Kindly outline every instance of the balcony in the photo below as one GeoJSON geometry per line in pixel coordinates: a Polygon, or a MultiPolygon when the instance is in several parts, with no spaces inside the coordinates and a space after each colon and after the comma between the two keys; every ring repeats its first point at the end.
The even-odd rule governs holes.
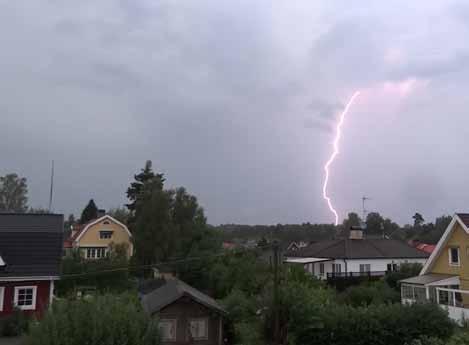
{"type": "Polygon", "coordinates": [[[327,273],[327,279],[337,279],[356,278],[367,278],[376,277],[376,278],[385,276],[387,272],[388,271],[370,271],[366,272],[337,272],[327,273]]]}

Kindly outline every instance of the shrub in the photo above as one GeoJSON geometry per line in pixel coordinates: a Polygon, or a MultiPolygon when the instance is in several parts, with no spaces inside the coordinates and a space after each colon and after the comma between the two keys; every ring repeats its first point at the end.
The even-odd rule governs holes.
{"type": "Polygon", "coordinates": [[[388,272],[385,277],[386,283],[392,288],[399,290],[399,285],[398,281],[404,279],[415,276],[419,275],[420,272],[423,266],[419,263],[408,263],[406,264],[402,264],[397,272],[388,272]]]}
{"type": "Polygon", "coordinates": [[[383,281],[376,282],[371,282],[356,286],[353,286],[348,288],[338,296],[339,302],[357,307],[360,306],[366,306],[372,304],[380,304],[395,303],[400,301],[400,294],[394,289],[390,287],[383,281]]]}
{"type": "Polygon", "coordinates": [[[18,336],[24,334],[28,329],[29,319],[20,309],[15,309],[13,313],[0,319],[0,334],[7,337],[14,336],[18,336]]]}
{"type": "Polygon", "coordinates": [[[454,325],[448,318],[445,312],[437,306],[428,304],[407,306],[395,304],[391,305],[371,305],[367,307],[355,307],[340,305],[324,308],[321,314],[321,319],[324,324],[322,329],[299,331],[297,335],[297,344],[321,345],[400,345],[414,341],[423,337],[435,338],[445,340],[452,335],[454,325]]]}
{"type": "Polygon", "coordinates": [[[63,296],[69,295],[75,292],[76,288],[84,286],[96,288],[99,292],[109,292],[122,293],[132,287],[132,282],[130,281],[129,272],[126,268],[129,264],[126,254],[126,247],[119,246],[115,246],[108,257],[97,260],[87,260],[81,257],[78,251],[74,251],[71,256],[63,258],[61,268],[62,279],[57,282],[56,286],[58,295],[63,296]]]}
{"type": "Polygon", "coordinates": [[[152,319],[144,313],[137,298],[130,295],[105,295],[94,297],[89,300],[67,301],[57,301],[46,314],[41,322],[31,325],[30,333],[27,341],[28,345],[86,345],[155,345],[160,344],[156,319],[152,319]]]}

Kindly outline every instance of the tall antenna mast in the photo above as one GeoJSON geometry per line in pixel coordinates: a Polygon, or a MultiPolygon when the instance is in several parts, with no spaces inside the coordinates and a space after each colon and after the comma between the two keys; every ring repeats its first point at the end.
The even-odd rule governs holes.
{"type": "Polygon", "coordinates": [[[51,176],[50,191],[49,202],[48,211],[51,212],[53,197],[54,178],[54,160],[52,160],[51,172],[51,176]]]}
{"type": "Polygon", "coordinates": [[[362,198],[362,220],[363,224],[366,224],[366,216],[368,211],[367,211],[365,207],[365,203],[367,200],[371,200],[371,198],[364,196],[362,198]]]}

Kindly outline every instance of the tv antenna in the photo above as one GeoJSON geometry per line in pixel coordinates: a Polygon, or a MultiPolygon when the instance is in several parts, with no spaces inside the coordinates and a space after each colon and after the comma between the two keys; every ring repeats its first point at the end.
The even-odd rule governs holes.
{"type": "Polygon", "coordinates": [[[48,212],[51,213],[52,204],[53,200],[53,196],[54,178],[54,160],[52,160],[51,173],[50,193],[49,199],[48,212]]]}

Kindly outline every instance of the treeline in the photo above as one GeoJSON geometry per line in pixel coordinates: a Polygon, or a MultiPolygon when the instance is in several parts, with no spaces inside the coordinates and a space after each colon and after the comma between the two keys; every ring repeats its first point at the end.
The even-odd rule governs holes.
{"type": "Polygon", "coordinates": [[[336,238],[348,237],[351,226],[366,226],[365,234],[370,237],[376,237],[397,239],[405,241],[413,240],[430,244],[436,244],[451,220],[451,216],[444,215],[436,218],[434,222],[426,222],[420,213],[416,213],[412,218],[412,224],[408,224],[401,226],[389,218],[385,218],[377,212],[372,212],[368,214],[364,222],[356,213],[351,212],[338,227],[331,224],[313,224],[309,223],[297,224],[257,225],[248,225],[228,224],[220,225],[214,228],[220,231],[224,241],[244,242],[249,241],[267,241],[276,239],[285,244],[295,241],[313,242],[336,238]]]}

